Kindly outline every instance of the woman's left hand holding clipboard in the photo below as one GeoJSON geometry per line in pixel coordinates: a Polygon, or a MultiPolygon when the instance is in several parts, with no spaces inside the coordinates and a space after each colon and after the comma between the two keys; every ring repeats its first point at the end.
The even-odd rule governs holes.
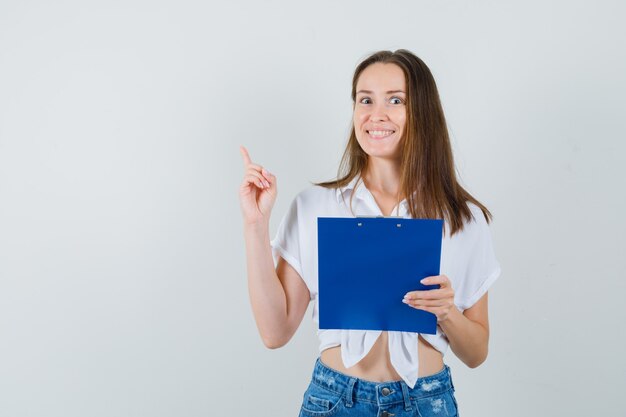
{"type": "Polygon", "coordinates": [[[402,301],[413,308],[419,309],[430,312],[436,315],[439,322],[446,320],[452,308],[455,308],[454,303],[454,290],[449,279],[446,275],[439,275],[423,278],[420,283],[427,285],[439,284],[440,288],[420,291],[411,291],[407,293],[402,301]]]}

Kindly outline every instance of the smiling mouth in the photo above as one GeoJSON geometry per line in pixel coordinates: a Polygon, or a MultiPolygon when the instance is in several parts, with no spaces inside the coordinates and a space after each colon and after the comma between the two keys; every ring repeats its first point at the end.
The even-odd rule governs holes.
{"type": "Polygon", "coordinates": [[[393,130],[366,130],[366,131],[371,137],[376,138],[384,138],[391,135],[392,134],[396,132],[393,130]]]}

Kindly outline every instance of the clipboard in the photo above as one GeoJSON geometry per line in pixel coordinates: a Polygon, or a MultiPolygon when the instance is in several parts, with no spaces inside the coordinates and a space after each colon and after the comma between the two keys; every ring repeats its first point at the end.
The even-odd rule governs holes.
{"type": "Polygon", "coordinates": [[[417,219],[399,217],[365,216],[361,217],[317,217],[318,247],[318,279],[319,329],[347,329],[404,331],[429,334],[435,334],[437,325],[436,314],[416,309],[402,302],[403,295],[410,291],[435,289],[440,288],[438,284],[424,285],[419,282],[423,277],[439,275],[440,269],[443,223],[442,219],[417,219]]]}

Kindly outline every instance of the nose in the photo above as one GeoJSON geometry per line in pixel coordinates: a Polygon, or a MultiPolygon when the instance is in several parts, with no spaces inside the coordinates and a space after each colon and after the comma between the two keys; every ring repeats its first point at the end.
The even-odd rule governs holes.
{"type": "Polygon", "coordinates": [[[375,104],[372,108],[372,112],[369,118],[373,121],[377,121],[386,120],[388,119],[387,110],[384,104],[380,103],[379,104],[375,104]]]}

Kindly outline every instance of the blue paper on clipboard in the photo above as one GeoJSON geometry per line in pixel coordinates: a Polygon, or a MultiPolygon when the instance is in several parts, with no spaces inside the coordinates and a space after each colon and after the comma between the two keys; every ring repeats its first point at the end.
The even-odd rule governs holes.
{"type": "Polygon", "coordinates": [[[319,329],[347,329],[404,331],[431,334],[436,334],[437,319],[434,314],[408,306],[402,302],[403,295],[410,291],[440,288],[439,285],[424,285],[419,282],[423,277],[439,275],[441,254],[443,219],[423,219],[379,217],[318,217],[318,273],[319,329]]]}

